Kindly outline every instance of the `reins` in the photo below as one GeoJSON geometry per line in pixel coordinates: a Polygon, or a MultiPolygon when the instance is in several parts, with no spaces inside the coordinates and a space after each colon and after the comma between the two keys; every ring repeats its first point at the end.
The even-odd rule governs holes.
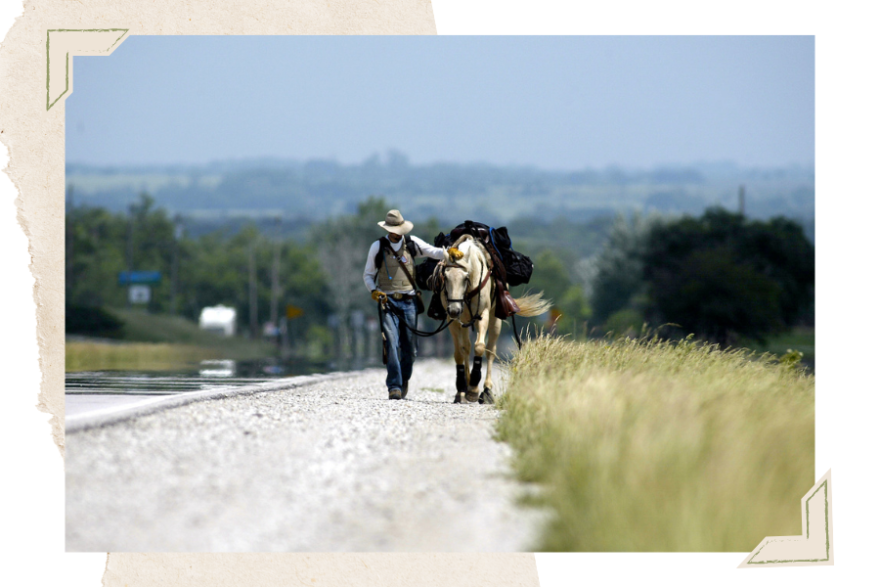
{"type": "MultiPolygon", "coordinates": [[[[410,331],[417,336],[424,337],[430,337],[440,333],[451,325],[455,320],[450,320],[443,323],[434,331],[430,332],[411,327],[406,321],[402,310],[396,306],[379,303],[380,319],[383,312],[389,312],[394,315],[397,316],[401,323],[410,331]]],[[[416,316],[416,321],[418,320],[418,316],[416,316]]]]}

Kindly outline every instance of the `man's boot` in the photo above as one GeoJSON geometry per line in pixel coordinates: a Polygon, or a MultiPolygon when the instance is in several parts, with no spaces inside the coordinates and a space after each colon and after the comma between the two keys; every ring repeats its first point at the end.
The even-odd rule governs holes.
{"type": "Polygon", "coordinates": [[[407,395],[408,389],[408,381],[405,381],[402,386],[401,393],[401,399],[405,399],[407,395]]]}
{"type": "Polygon", "coordinates": [[[393,389],[389,391],[389,400],[398,400],[402,399],[401,390],[399,389],[393,389]]]}

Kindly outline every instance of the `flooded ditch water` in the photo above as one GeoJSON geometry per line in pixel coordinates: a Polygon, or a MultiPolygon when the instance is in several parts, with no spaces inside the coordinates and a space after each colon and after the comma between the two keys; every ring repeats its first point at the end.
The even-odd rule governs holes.
{"type": "Polygon", "coordinates": [[[101,371],[67,372],[65,376],[65,419],[84,416],[104,411],[124,409],[163,396],[177,395],[207,390],[219,390],[257,384],[280,378],[343,371],[354,371],[382,365],[360,361],[319,362],[265,359],[253,361],[210,360],[172,371],[107,370],[101,371]]]}
{"type": "Polygon", "coordinates": [[[229,388],[255,384],[283,377],[363,369],[381,365],[362,362],[338,362],[334,363],[298,361],[266,360],[251,361],[211,360],[192,365],[192,367],[171,371],[100,371],[68,372],[65,376],[65,395],[91,395],[95,394],[122,395],[166,395],[222,388],[229,388]]]}

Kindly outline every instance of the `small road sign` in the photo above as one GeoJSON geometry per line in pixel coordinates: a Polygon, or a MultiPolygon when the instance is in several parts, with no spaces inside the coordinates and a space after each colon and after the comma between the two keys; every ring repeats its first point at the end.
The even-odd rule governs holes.
{"type": "Polygon", "coordinates": [[[159,283],[161,280],[161,273],[158,271],[121,271],[118,277],[120,285],[141,284],[148,284],[159,283]]]}
{"type": "Polygon", "coordinates": [[[147,285],[131,285],[129,288],[129,301],[133,304],[145,304],[150,302],[150,287],[147,285]]]}
{"type": "Polygon", "coordinates": [[[304,309],[288,304],[286,307],[286,317],[289,319],[294,319],[299,317],[304,314],[304,309]]]}

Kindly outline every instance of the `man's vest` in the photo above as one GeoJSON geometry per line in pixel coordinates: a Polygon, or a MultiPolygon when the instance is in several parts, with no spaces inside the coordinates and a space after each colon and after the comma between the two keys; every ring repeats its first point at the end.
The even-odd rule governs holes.
{"type": "Polygon", "coordinates": [[[418,248],[415,242],[405,236],[403,245],[398,252],[394,252],[386,236],[379,239],[380,244],[379,251],[376,257],[375,264],[378,269],[377,282],[377,289],[389,294],[409,292],[414,289],[412,284],[405,274],[403,269],[395,258],[395,255],[402,255],[400,259],[405,259],[404,265],[415,280],[415,258],[418,248]]]}

